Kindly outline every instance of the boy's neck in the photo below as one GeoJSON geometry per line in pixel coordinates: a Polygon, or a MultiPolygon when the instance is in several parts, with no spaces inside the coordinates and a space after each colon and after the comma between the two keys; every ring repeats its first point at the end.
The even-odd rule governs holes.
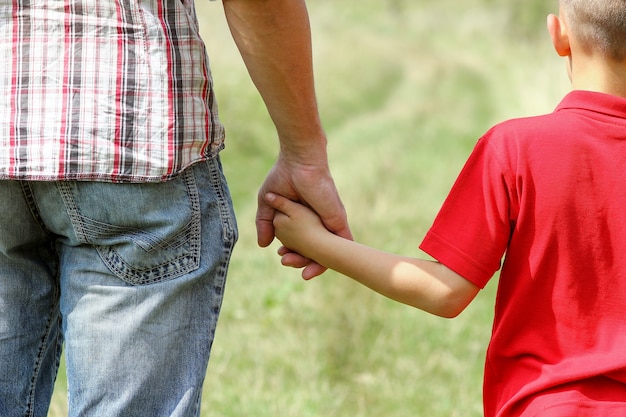
{"type": "Polygon", "coordinates": [[[573,89],[582,90],[594,91],[621,97],[626,98],[626,61],[622,62],[616,62],[602,58],[584,57],[584,59],[572,60],[571,64],[571,74],[573,89]]]}

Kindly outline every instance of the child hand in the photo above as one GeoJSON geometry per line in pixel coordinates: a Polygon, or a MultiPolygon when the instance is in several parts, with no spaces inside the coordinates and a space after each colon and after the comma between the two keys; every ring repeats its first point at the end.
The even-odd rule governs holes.
{"type": "Polygon", "coordinates": [[[270,192],[266,197],[266,202],[277,211],[273,221],[276,236],[285,246],[278,251],[284,265],[300,268],[305,267],[314,259],[315,248],[322,244],[325,235],[330,233],[325,227],[317,214],[305,206],[270,192]]]}

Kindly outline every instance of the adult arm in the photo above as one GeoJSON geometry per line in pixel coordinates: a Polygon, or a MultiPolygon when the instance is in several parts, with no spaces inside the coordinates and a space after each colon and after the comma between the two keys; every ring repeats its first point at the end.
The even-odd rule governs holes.
{"type": "MultiPolygon", "coordinates": [[[[265,198],[279,212],[274,219],[276,234],[286,248],[293,250],[322,265],[349,277],[377,292],[389,298],[439,316],[451,318],[459,315],[478,293],[480,288],[440,263],[383,252],[341,237],[328,232],[314,213],[305,207],[274,194],[270,194],[265,198]]],[[[285,253],[282,247],[279,254],[285,253]]]]}
{"type": "MultiPolygon", "coordinates": [[[[351,238],[345,211],[337,191],[329,169],[326,150],[327,140],[320,121],[315,94],[313,77],[310,28],[307,10],[304,0],[223,0],[226,18],[232,34],[253,82],[260,93],[277,130],[280,146],[279,157],[259,191],[256,221],[258,244],[263,247],[268,246],[274,238],[273,220],[275,211],[263,198],[266,193],[272,192],[306,204],[316,212],[330,231],[346,238],[351,238]]],[[[308,276],[313,277],[325,271],[319,265],[309,264],[305,269],[308,276]]],[[[304,265],[308,262],[293,253],[294,262],[304,265]]]]}

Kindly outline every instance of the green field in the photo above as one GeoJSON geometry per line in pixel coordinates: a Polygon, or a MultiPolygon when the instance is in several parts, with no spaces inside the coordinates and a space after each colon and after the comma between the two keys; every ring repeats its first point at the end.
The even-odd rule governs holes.
{"type": "MultiPolygon", "coordinates": [[[[255,242],[254,218],[256,191],[277,154],[275,132],[247,75],[226,28],[220,2],[197,1],[202,29],[210,53],[222,119],[227,128],[228,144],[222,155],[238,215],[241,237],[233,257],[226,297],[204,389],[203,416],[236,417],[392,417],[419,416],[480,417],[483,357],[490,333],[496,279],[461,316],[453,320],[440,319],[383,298],[332,272],[306,283],[300,279],[299,271],[281,268],[275,248],[259,249],[255,242]]],[[[569,89],[563,63],[552,51],[543,25],[551,3],[544,0],[343,0],[310,0],[309,9],[313,29],[316,81],[321,112],[329,140],[331,166],[357,241],[390,251],[419,256],[417,247],[477,138],[497,120],[549,112],[569,89]]],[[[66,415],[65,379],[60,374],[50,416],[66,415]]]]}

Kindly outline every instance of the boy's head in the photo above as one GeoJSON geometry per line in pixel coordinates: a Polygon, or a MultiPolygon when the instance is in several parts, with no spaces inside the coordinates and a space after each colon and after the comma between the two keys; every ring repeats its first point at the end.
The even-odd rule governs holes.
{"type": "Polygon", "coordinates": [[[601,54],[602,58],[618,62],[626,61],[626,0],[559,0],[561,17],[564,18],[560,23],[565,25],[569,36],[575,38],[582,51],[589,55],[601,54]]]}

